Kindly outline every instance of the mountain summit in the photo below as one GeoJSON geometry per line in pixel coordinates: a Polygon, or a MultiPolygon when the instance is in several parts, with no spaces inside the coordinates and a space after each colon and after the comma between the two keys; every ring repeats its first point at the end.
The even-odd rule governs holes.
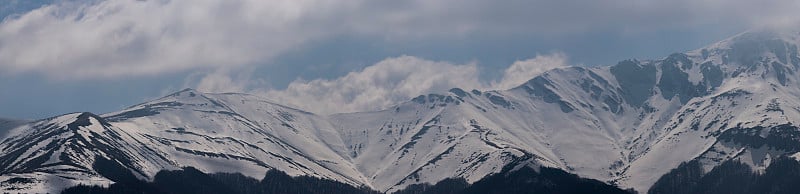
{"type": "Polygon", "coordinates": [[[75,113],[13,126],[0,142],[0,189],[17,192],[58,192],[64,188],[79,184],[106,185],[113,182],[91,167],[99,158],[115,162],[143,180],[151,180],[158,171],[191,167],[207,173],[231,172],[259,178],[273,168],[293,176],[306,175],[386,192],[394,192],[415,184],[434,183],[450,178],[461,178],[472,184],[486,177],[523,168],[554,168],[621,187],[645,192],[665,174],[685,162],[695,162],[706,172],[728,161],[738,161],[757,170],[765,170],[775,158],[794,155],[800,151],[800,131],[794,121],[800,120],[799,56],[800,35],[796,32],[749,31],[697,50],[673,54],[658,60],[626,60],[609,67],[570,67],[551,70],[515,88],[501,91],[471,91],[455,88],[444,94],[423,95],[382,111],[319,115],[276,103],[258,96],[232,93],[210,94],[188,89],[116,112],[99,115],[88,113],[75,113]]]}

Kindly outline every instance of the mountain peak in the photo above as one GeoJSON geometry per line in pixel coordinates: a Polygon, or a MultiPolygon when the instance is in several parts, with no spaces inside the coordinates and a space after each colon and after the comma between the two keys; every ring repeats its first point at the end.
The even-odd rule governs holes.
{"type": "Polygon", "coordinates": [[[106,126],[110,126],[103,118],[97,115],[90,112],[83,112],[78,114],[74,121],[66,125],[71,129],[76,130],[79,128],[77,127],[83,127],[92,125],[92,123],[91,119],[93,119],[101,124],[101,125],[106,126]]]}
{"type": "Polygon", "coordinates": [[[700,49],[724,48],[733,44],[744,42],[762,42],[775,41],[792,42],[797,43],[798,39],[800,39],[800,29],[784,28],[761,28],[757,29],[752,29],[738,34],[700,49]]]}
{"type": "Polygon", "coordinates": [[[183,95],[188,95],[189,97],[193,97],[197,95],[198,94],[202,94],[202,93],[195,90],[191,88],[186,88],[182,90],[181,90],[166,96],[167,97],[175,97],[183,95]]]}
{"type": "Polygon", "coordinates": [[[785,65],[800,65],[800,59],[798,56],[798,45],[800,45],[800,30],[787,28],[775,29],[777,28],[765,28],[763,29],[756,29],[747,31],[697,50],[686,52],[693,58],[713,62],[717,64],[731,64],[743,66],[751,66],[763,61],[778,61],[785,65]]]}

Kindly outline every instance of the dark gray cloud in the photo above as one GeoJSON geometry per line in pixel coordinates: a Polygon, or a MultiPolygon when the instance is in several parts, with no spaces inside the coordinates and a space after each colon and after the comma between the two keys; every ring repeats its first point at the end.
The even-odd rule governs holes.
{"type": "Polygon", "coordinates": [[[480,1],[476,0],[356,1],[337,2],[308,0],[304,1],[267,1],[245,0],[215,1],[208,0],[136,1],[105,1],[78,6],[72,3],[60,3],[42,7],[16,17],[7,18],[0,26],[0,64],[7,70],[3,73],[37,72],[61,79],[113,79],[129,76],[151,75],[221,67],[232,68],[263,63],[293,49],[326,38],[345,35],[379,37],[389,41],[429,40],[466,38],[473,34],[492,34],[496,35],[531,34],[548,37],[555,37],[604,30],[613,30],[623,33],[634,33],[726,23],[734,25],[770,25],[794,22],[798,5],[796,1],[779,0],[751,1],[694,0],[660,1],[649,0],[641,1],[618,0],[604,1],[480,1]]]}
{"type": "MultiPolygon", "coordinates": [[[[0,26],[0,78],[17,84],[0,84],[6,91],[35,86],[37,91],[55,88],[73,88],[75,99],[81,94],[107,89],[76,87],[95,82],[131,82],[131,88],[139,88],[137,99],[125,98],[128,104],[161,94],[164,88],[198,87],[214,91],[266,91],[290,93],[303,84],[328,83],[347,84],[349,72],[370,78],[366,70],[405,55],[429,63],[464,64],[455,67],[473,67],[478,80],[472,86],[480,88],[509,86],[490,84],[508,78],[505,70],[511,63],[537,57],[537,53],[561,52],[561,58],[591,65],[612,63],[625,57],[656,57],[701,46],[747,28],[792,25],[797,22],[800,2],[787,0],[744,1],[696,0],[657,1],[653,0],[563,1],[486,1],[472,0],[356,1],[288,0],[265,1],[257,0],[159,0],[137,1],[131,0],[87,1],[71,0],[35,1],[1,0],[0,16],[6,17],[0,26]],[[168,76],[169,83],[130,81],[168,76]],[[159,91],[140,89],[156,85],[159,91]],[[40,84],[24,84],[33,79],[40,84]]],[[[395,95],[352,108],[382,106],[421,92],[437,91],[450,86],[438,86],[395,95]]],[[[42,92],[0,93],[0,101],[14,107],[11,101],[42,92]]],[[[119,102],[97,102],[99,109],[108,111],[118,107],[119,102]]],[[[2,114],[13,114],[13,110],[6,108],[2,114]]],[[[374,93],[366,86],[361,93],[374,93]]]]}

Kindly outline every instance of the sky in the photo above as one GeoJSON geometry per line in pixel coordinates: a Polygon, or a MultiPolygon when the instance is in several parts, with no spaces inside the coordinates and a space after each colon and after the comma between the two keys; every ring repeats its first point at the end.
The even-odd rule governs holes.
{"type": "Polygon", "coordinates": [[[753,28],[797,23],[799,2],[792,0],[738,1],[712,0],[624,0],[524,1],[440,0],[378,1],[280,0],[0,0],[0,118],[39,119],[72,112],[112,112],[186,88],[207,92],[240,92],[261,95],[274,101],[321,114],[378,110],[426,93],[442,93],[453,87],[484,90],[503,90],[519,85],[544,71],[565,66],[607,66],[626,59],[657,59],[673,53],[696,49],[753,28]]]}

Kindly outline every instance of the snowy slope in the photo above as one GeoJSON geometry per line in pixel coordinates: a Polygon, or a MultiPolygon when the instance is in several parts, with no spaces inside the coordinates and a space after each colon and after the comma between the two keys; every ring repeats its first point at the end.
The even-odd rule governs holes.
{"type": "MultiPolygon", "coordinates": [[[[519,87],[506,91],[463,91],[455,88],[447,95],[432,95],[422,96],[389,110],[371,113],[353,113],[333,115],[332,120],[341,130],[356,165],[370,178],[376,188],[392,191],[416,183],[433,183],[449,177],[464,177],[471,182],[519,163],[561,168],[591,178],[612,181],[630,161],[634,154],[631,147],[650,145],[636,140],[644,133],[653,134],[652,126],[640,128],[642,120],[637,118],[644,111],[622,103],[621,94],[606,77],[612,76],[607,69],[566,68],[551,71],[519,87]]],[[[660,115],[660,111],[651,115],[660,115]]]]}
{"type": "Polygon", "coordinates": [[[24,192],[57,192],[61,189],[79,184],[98,185],[107,185],[111,182],[92,169],[97,157],[116,160],[142,179],[150,181],[158,171],[190,166],[209,172],[236,172],[261,179],[267,170],[275,168],[293,175],[307,175],[321,177],[355,185],[369,184],[349,161],[348,157],[339,154],[336,150],[344,150],[337,131],[322,117],[303,111],[269,102],[256,96],[240,94],[204,94],[189,89],[117,112],[105,114],[104,118],[88,113],[69,114],[36,122],[13,130],[7,139],[0,143],[3,155],[0,159],[0,166],[4,167],[0,173],[0,189],[5,191],[24,192]],[[18,181],[11,178],[25,178],[26,181],[18,181]]]}
{"type": "Polygon", "coordinates": [[[90,113],[76,113],[24,124],[0,125],[9,131],[0,144],[0,167],[0,190],[21,188],[25,191],[57,191],[44,188],[61,188],[79,183],[104,185],[112,182],[92,170],[94,158],[113,159],[144,180],[151,179],[158,170],[192,166],[207,172],[237,172],[260,179],[268,169],[276,169],[295,175],[309,175],[390,192],[418,183],[434,183],[447,178],[462,177],[471,182],[505,170],[512,170],[525,165],[554,167],[576,174],[644,192],[661,176],[685,161],[700,160],[707,170],[727,160],[736,159],[763,170],[773,158],[800,152],[800,129],[795,121],[800,120],[800,78],[799,35],[795,32],[750,31],[700,49],[670,55],[658,60],[627,60],[608,67],[570,67],[551,70],[513,89],[501,91],[467,91],[455,88],[443,94],[423,95],[385,110],[323,116],[276,103],[259,96],[232,93],[210,94],[188,89],[116,112],[96,116],[90,113]],[[29,183],[9,180],[16,177],[31,177],[29,183]]]}
{"type": "Polygon", "coordinates": [[[205,94],[188,89],[154,101],[138,105],[122,111],[104,115],[109,119],[110,123],[126,131],[139,134],[139,140],[164,153],[169,160],[181,166],[192,166],[207,172],[239,172],[249,176],[261,178],[267,170],[275,168],[293,175],[308,175],[331,179],[355,185],[367,184],[345,155],[341,155],[335,150],[342,150],[343,145],[335,130],[324,118],[311,113],[276,104],[255,96],[243,94],[205,94]]]}
{"type": "Polygon", "coordinates": [[[162,169],[171,169],[169,161],[165,161],[161,155],[135,139],[133,135],[112,126],[102,118],[90,113],[73,113],[31,123],[12,130],[6,138],[0,144],[0,173],[0,189],[7,191],[21,192],[50,193],[58,192],[65,187],[77,184],[91,184],[108,185],[111,181],[99,174],[94,168],[95,161],[100,158],[113,161],[131,170],[135,175],[143,178],[162,169]]]}
{"type": "MultiPolygon", "coordinates": [[[[675,167],[681,162],[696,158],[702,161],[708,171],[725,160],[737,159],[762,169],[769,164],[769,158],[794,153],[800,150],[779,147],[767,144],[759,145],[728,138],[739,133],[744,129],[763,128],[750,136],[759,139],[775,136],[795,136],[798,132],[796,121],[800,119],[800,102],[796,97],[800,92],[797,72],[800,62],[798,55],[798,33],[762,31],[744,33],[708,47],[686,53],[694,64],[709,64],[720,67],[724,79],[716,89],[703,96],[693,98],[671,119],[664,131],[670,131],[649,148],[649,153],[632,164],[623,182],[638,189],[645,189],[666,171],[659,167],[675,167]],[[726,140],[719,141],[720,137],[726,140]]],[[[797,138],[773,138],[769,141],[784,140],[800,144],[797,138]]]]}
{"type": "Polygon", "coordinates": [[[499,172],[508,164],[533,161],[537,164],[560,167],[558,160],[553,159],[555,155],[548,149],[529,149],[545,147],[537,141],[521,142],[520,139],[534,140],[542,138],[533,133],[527,133],[520,137],[499,129],[504,128],[492,120],[504,119],[483,111],[494,111],[495,105],[481,95],[476,96],[454,89],[459,94],[419,96],[412,101],[398,106],[393,109],[376,112],[340,114],[332,116],[333,123],[342,130],[343,139],[350,149],[350,154],[359,170],[369,178],[375,188],[383,191],[400,189],[409,184],[424,182],[436,182],[445,178],[456,177],[463,177],[470,181],[476,181],[488,174],[499,172]]]}
{"type": "Polygon", "coordinates": [[[557,167],[582,176],[644,191],[662,175],[682,162],[701,158],[708,169],[728,159],[747,159],[756,167],[768,165],[768,158],[799,152],[782,148],[761,147],[728,141],[718,141],[719,136],[727,137],[739,132],[725,132],[733,128],[765,127],[760,131],[760,137],[780,136],[791,137],[797,130],[792,121],[800,119],[800,102],[796,97],[800,92],[796,86],[798,78],[796,74],[799,64],[797,34],[753,30],[705,48],[685,53],[676,53],[662,59],[646,61],[628,60],[613,66],[593,68],[575,67],[552,70],[512,90],[483,92],[454,89],[445,95],[426,95],[384,111],[332,115],[332,121],[341,131],[354,162],[377,189],[393,191],[415,183],[433,183],[448,177],[464,177],[471,182],[520,161],[535,159],[534,165],[557,167]],[[493,159],[476,162],[472,158],[482,156],[493,159]],[[785,126],[778,129],[768,129],[775,126],[785,126]]]}

